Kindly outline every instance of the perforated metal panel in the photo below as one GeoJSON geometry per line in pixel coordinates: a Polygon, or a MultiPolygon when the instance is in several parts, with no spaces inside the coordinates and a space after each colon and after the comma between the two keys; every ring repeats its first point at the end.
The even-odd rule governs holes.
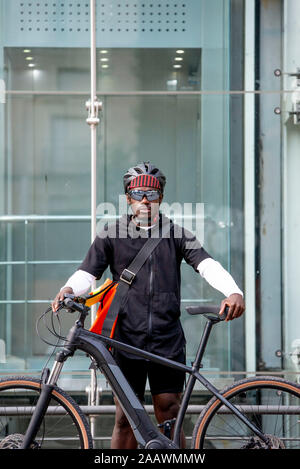
{"type": "MultiPolygon", "coordinates": [[[[97,42],[98,46],[115,47],[160,47],[162,43],[166,47],[200,47],[200,27],[201,11],[203,0],[97,0],[97,42]]],[[[4,41],[6,46],[21,46],[26,45],[36,47],[89,47],[90,1],[61,1],[50,1],[10,0],[5,3],[5,16],[7,20],[5,24],[4,41]]]]}
{"type": "Polygon", "coordinates": [[[76,34],[89,31],[89,2],[72,2],[68,1],[52,2],[46,1],[32,2],[23,0],[19,1],[19,15],[18,27],[19,31],[26,34],[35,33],[45,33],[52,32],[71,33],[76,34]]]}
{"type": "Polygon", "coordinates": [[[187,3],[181,1],[161,2],[152,2],[151,0],[146,2],[140,2],[134,1],[129,3],[125,1],[114,4],[110,2],[105,3],[101,2],[98,5],[98,24],[102,32],[106,31],[119,33],[122,32],[142,32],[158,33],[162,32],[171,34],[178,33],[185,33],[187,26],[187,13],[189,10],[187,3]]]}

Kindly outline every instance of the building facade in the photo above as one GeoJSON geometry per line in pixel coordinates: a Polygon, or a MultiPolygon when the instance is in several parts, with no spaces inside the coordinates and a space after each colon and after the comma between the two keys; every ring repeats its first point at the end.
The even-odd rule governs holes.
{"type": "MultiPolygon", "coordinates": [[[[300,319],[297,308],[299,267],[298,240],[299,225],[300,83],[300,52],[297,46],[300,34],[300,5],[298,0],[96,0],[96,31],[97,96],[102,105],[97,134],[96,195],[99,223],[107,214],[103,208],[114,207],[116,217],[120,214],[123,172],[137,161],[154,161],[167,175],[165,208],[178,222],[198,231],[206,250],[230,272],[245,293],[246,313],[241,319],[216,327],[203,362],[204,370],[219,382],[226,383],[238,376],[257,372],[288,373],[292,379],[298,380],[300,344],[300,319]]],[[[36,333],[35,323],[59,289],[80,264],[91,242],[91,148],[86,105],[90,91],[90,5],[89,1],[0,0],[0,312],[0,374],[39,374],[52,350],[36,333]]],[[[224,298],[183,262],[182,269],[182,323],[187,339],[187,358],[191,360],[198,344],[204,320],[187,315],[185,305],[220,302],[224,298]]],[[[78,355],[63,371],[64,388],[85,395],[90,379],[88,358],[78,355]]],[[[74,318],[66,317],[63,322],[63,331],[67,331],[74,318]]],[[[40,333],[47,338],[47,331],[41,326],[40,333]]],[[[110,391],[99,378],[104,391],[110,391]]]]}

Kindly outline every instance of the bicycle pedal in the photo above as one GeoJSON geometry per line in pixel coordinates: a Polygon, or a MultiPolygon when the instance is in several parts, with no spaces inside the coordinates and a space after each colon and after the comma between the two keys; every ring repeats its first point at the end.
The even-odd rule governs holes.
{"type": "Polygon", "coordinates": [[[176,418],[172,418],[174,419],[167,420],[161,423],[162,424],[157,424],[158,428],[163,428],[163,433],[167,438],[171,438],[171,431],[172,427],[174,424],[176,420],[176,418]]]}

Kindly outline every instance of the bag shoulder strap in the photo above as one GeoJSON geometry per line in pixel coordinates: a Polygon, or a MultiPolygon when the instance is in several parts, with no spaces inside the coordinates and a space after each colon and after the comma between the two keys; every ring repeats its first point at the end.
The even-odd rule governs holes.
{"type": "Polygon", "coordinates": [[[128,267],[124,269],[120,276],[120,280],[117,287],[112,303],[109,309],[109,312],[104,322],[102,334],[106,336],[109,336],[113,325],[122,305],[124,300],[128,293],[129,289],[137,274],[146,261],[150,256],[150,255],[170,230],[170,225],[168,220],[167,222],[162,224],[160,237],[159,234],[159,227],[158,227],[152,231],[152,237],[149,238],[140,250],[128,267]]]}

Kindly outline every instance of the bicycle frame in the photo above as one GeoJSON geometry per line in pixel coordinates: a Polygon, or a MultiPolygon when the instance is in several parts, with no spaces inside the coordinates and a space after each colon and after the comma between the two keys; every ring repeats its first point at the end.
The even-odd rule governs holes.
{"type": "Polygon", "coordinates": [[[269,439],[262,433],[208,381],[199,371],[202,359],[212,327],[220,320],[209,317],[204,329],[195,359],[191,367],[134,347],[84,329],[84,318],[79,319],[70,330],[63,350],[58,353],[51,372],[42,384],[41,394],[25,436],[22,448],[28,448],[36,435],[42,419],[46,412],[53,388],[56,384],[65,361],[72,356],[77,349],[84,351],[93,359],[106,378],[119,402],[131,426],[138,444],[143,448],[150,449],[159,449],[163,448],[170,449],[180,448],[180,435],[184,417],[196,380],[199,381],[240,419],[258,436],[267,444],[269,439]],[[143,406],[126,379],[109,350],[110,346],[137,356],[184,372],[190,375],[182,398],[182,402],[176,419],[172,441],[163,435],[153,423],[143,406]]]}

